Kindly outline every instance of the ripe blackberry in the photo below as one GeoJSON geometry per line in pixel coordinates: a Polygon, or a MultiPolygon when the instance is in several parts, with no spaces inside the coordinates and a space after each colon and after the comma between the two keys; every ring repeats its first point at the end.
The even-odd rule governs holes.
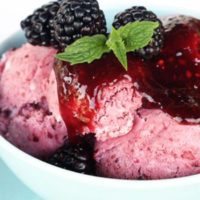
{"type": "Polygon", "coordinates": [[[47,162],[58,167],[80,173],[86,174],[95,175],[95,162],[93,158],[94,140],[93,134],[89,134],[89,135],[82,137],[78,138],[78,143],[74,144],[67,143],[48,159],[47,162]]]}
{"type": "Polygon", "coordinates": [[[153,37],[153,39],[149,45],[141,49],[136,52],[135,53],[140,56],[147,59],[152,57],[158,55],[161,50],[163,46],[164,40],[164,35],[163,37],[164,29],[162,23],[158,18],[153,12],[149,11],[144,7],[140,6],[135,6],[131,8],[126,10],[123,12],[116,15],[114,19],[113,26],[117,29],[121,28],[120,27],[125,25],[131,22],[138,21],[150,21],[159,22],[160,26],[155,30],[153,37]]]}
{"type": "Polygon", "coordinates": [[[60,6],[61,0],[57,0],[59,1],[51,2],[48,4],[44,5],[40,8],[34,11],[34,13],[22,21],[21,22],[21,28],[25,31],[25,35],[29,43],[34,44],[32,45],[52,46],[57,47],[58,45],[57,41],[55,39],[53,27],[53,19],[57,12],[60,6]]]}
{"type": "Polygon", "coordinates": [[[56,38],[59,43],[60,49],[64,49],[68,45],[72,43],[77,39],[83,37],[81,36],[100,34],[106,34],[107,31],[106,26],[106,22],[104,14],[102,10],[100,10],[98,3],[96,0],[86,0],[82,1],[78,0],[65,0],[62,4],[55,18],[54,19],[54,24],[55,34],[56,38]]]}

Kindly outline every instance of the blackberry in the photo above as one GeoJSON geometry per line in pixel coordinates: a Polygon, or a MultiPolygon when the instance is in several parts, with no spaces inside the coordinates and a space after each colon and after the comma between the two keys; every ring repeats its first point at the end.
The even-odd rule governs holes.
{"type": "Polygon", "coordinates": [[[57,0],[59,1],[51,2],[34,11],[34,13],[22,21],[21,22],[21,28],[25,31],[25,35],[29,43],[33,45],[50,46],[58,47],[58,43],[55,39],[53,27],[53,19],[55,16],[60,6],[61,0],[57,0]]]}
{"type": "Polygon", "coordinates": [[[71,143],[67,143],[51,156],[47,161],[48,163],[56,166],[61,168],[73,171],[80,173],[92,175],[95,175],[95,162],[93,158],[94,143],[94,139],[93,134],[89,134],[89,135],[82,137],[78,138],[78,142],[76,142],[76,144],[71,143]]]}
{"type": "Polygon", "coordinates": [[[135,53],[143,58],[149,59],[157,55],[158,55],[162,48],[164,43],[164,29],[162,23],[158,18],[153,12],[149,11],[144,7],[140,6],[135,6],[131,8],[126,10],[123,12],[116,15],[114,19],[113,26],[117,29],[121,28],[120,27],[125,25],[131,22],[138,21],[150,21],[159,22],[160,26],[155,30],[153,37],[153,39],[149,45],[135,52],[135,53]]]}
{"type": "Polygon", "coordinates": [[[60,49],[64,49],[68,45],[72,43],[77,39],[82,37],[83,36],[89,35],[89,36],[97,34],[106,34],[107,31],[106,26],[106,22],[104,14],[102,10],[100,10],[98,2],[95,0],[83,0],[85,1],[77,0],[64,0],[55,18],[54,19],[54,26],[56,38],[59,43],[60,49]]]}

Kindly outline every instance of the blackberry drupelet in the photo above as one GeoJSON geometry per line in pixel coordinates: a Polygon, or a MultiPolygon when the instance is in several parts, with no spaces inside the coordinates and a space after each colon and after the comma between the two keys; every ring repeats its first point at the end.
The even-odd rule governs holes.
{"type": "Polygon", "coordinates": [[[44,5],[40,8],[34,11],[34,13],[22,21],[21,22],[21,28],[25,31],[25,35],[29,43],[33,45],[50,46],[58,47],[58,44],[55,38],[53,27],[53,19],[55,16],[60,6],[61,0],[57,0],[59,1],[51,2],[48,4],[44,5]]]}
{"type": "Polygon", "coordinates": [[[60,49],[64,49],[68,45],[74,42],[75,40],[87,35],[89,36],[97,34],[106,34],[107,30],[106,26],[106,22],[104,14],[102,10],[100,10],[98,2],[95,0],[86,0],[82,1],[78,0],[64,0],[58,12],[56,17],[54,19],[54,27],[56,38],[59,43],[60,49]]]}
{"type": "Polygon", "coordinates": [[[148,59],[158,55],[162,48],[164,43],[164,38],[163,33],[164,35],[164,29],[162,23],[158,18],[153,12],[149,11],[144,7],[140,6],[135,6],[131,8],[126,10],[123,12],[116,15],[114,19],[113,26],[117,29],[121,28],[120,27],[125,25],[131,22],[138,21],[150,21],[159,22],[160,26],[155,30],[153,37],[153,39],[149,45],[144,48],[137,51],[135,53],[143,58],[148,59]]]}
{"type": "Polygon", "coordinates": [[[77,142],[74,144],[67,143],[51,156],[47,161],[48,163],[56,166],[61,168],[73,171],[80,173],[92,175],[95,175],[95,162],[93,158],[94,144],[94,140],[93,134],[90,134],[83,137],[79,137],[77,142]]]}

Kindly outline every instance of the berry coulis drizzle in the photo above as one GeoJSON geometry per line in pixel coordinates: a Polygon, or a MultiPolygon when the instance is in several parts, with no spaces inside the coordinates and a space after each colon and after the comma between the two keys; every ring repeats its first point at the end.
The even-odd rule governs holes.
{"type": "Polygon", "coordinates": [[[149,109],[159,108],[173,117],[180,123],[189,124],[200,123],[200,38],[199,34],[200,24],[199,20],[194,20],[187,24],[182,23],[165,30],[165,44],[161,53],[156,57],[149,60],[145,60],[138,58],[131,54],[128,55],[128,62],[129,68],[126,72],[116,58],[111,54],[104,55],[103,59],[95,61],[91,64],[80,64],[72,67],[68,63],[58,62],[56,68],[59,90],[59,97],[61,112],[63,118],[68,128],[71,138],[75,133],[82,132],[84,126],[92,128],[91,120],[95,114],[95,112],[98,108],[98,98],[97,91],[120,80],[130,78],[137,86],[137,90],[144,94],[142,107],[149,109]],[[146,98],[147,96],[152,98],[146,98]]]}

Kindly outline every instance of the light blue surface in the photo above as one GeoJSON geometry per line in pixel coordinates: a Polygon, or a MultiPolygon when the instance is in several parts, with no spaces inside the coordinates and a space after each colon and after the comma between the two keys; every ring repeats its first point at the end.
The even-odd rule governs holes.
{"type": "Polygon", "coordinates": [[[22,183],[20,181],[8,168],[3,162],[0,158],[0,200],[43,200],[40,198],[29,189],[22,183]]]}

